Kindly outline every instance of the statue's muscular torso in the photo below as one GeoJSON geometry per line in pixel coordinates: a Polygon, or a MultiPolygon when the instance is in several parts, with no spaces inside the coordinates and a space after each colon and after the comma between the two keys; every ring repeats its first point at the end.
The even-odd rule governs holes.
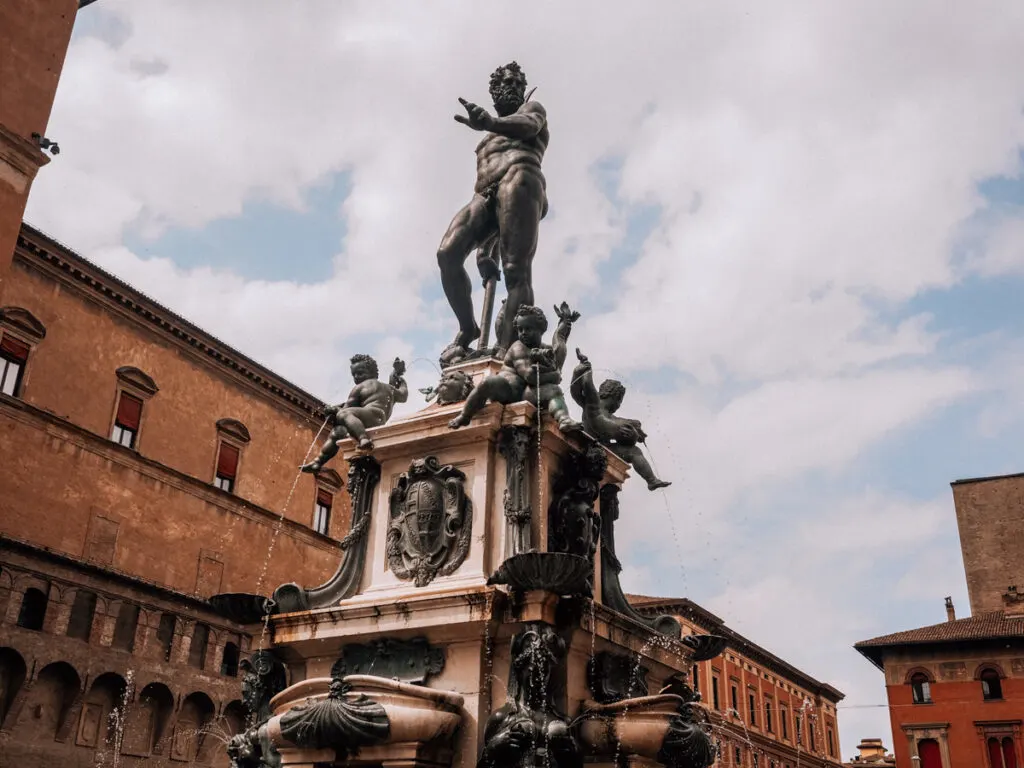
{"type": "Polygon", "coordinates": [[[542,122],[542,126],[537,135],[529,139],[517,139],[494,133],[487,133],[476,149],[477,159],[477,178],[475,190],[478,194],[486,194],[513,169],[527,168],[542,178],[541,163],[549,141],[549,132],[543,107],[538,102],[526,102],[516,113],[530,116],[542,122]]]}

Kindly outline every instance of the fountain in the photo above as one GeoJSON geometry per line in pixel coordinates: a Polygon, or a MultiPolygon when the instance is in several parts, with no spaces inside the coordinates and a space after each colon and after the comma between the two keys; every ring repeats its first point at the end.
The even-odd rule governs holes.
{"type": "Polygon", "coordinates": [[[613,530],[619,515],[618,493],[633,466],[652,491],[669,484],[656,476],[637,445],[646,437],[639,422],[614,415],[626,390],[619,382],[592,383],[588,359],[583,354],[567,390],[584,409],[582,423],[570,416],[562,383],[568,336],[581,315],[564,302],[554,310],[558,325],[547,343],[548,316],[533,301],[530,273],[538,224],[547,209],[541,163],[548,139],[545,109],[529,98],[521,69],[514,63],[498,68],[490,80],[496,115],[466,101],[458,121],[486,135],[477,149],[480,175],[472,200],[454,219],[437,252],[445,293],[460,324],[455,340],[441,353],[441,381],[424,392],[430,404],[410,416],[391,420],[392,405],[408,397],[402,361],[395,361],[389,380],[379,382],[377,363],[364,354],[352,358],[356,386],[345,404],[327,409],[330,437],[303,472],[317,473],[339,453],[348,464],[352,509],[351,531],[339,544],[339,568],[322,586],[280,585],[271,595],[224,593],[210,602],[232,620],[263,625],[259,650],[243,664],[243,701],[250,714],[246,728],[228,742],[234,768],[357,766],[436,768],[443,766],[616,766],[620,764],[704,768],[716,759],[706,712],[684,680],[693,662],[720,653],[722,644],[714,637],[684,637],[672,617],[645,618],[631,609],[619,585],[613,530]],[[486,289],[481,324],[476,323],[464,262],[473,248],[486,289]],[[503,272],[509,292],[495,323],[496,346],[488,346],[496,280],[503,272]]]}

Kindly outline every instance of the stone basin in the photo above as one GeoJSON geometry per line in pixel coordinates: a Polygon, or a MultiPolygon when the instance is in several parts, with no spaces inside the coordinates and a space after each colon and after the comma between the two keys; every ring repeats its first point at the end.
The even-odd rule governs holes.
{"type": "MultiPolygon", "coordinates": [[[[350,699],[363,695],[382,706],[388,718],[389,735],[376,746],[385,747],[392,744],[435,744],[448,747],[462,720],[464,697],[456,693],[438,690],[371,675],[349,675],[341,680],[352,688],[345,696],[350,699]]],[[[280,717],[298,706],[312,704],[327,699],[332,678],[321,677],[308,679],[294,684],[274,697],[270,703],[273,715],[267,724],[267,732],[282,754],[295,747],[281,736],[280,717]]]]}
{"type": "Polygon", "coordinates": [[[688,706],[680,696],[673,694],[661,694],[627,699],[609,704],[585,703],[583,712],[576,722],[577,735],[585,754],[600,757],[628,756],[632,755],[677,768],[705,768],[714,762],[715,750],[710,738],[699,725],[688,721],[682,714],[688,706]]]}

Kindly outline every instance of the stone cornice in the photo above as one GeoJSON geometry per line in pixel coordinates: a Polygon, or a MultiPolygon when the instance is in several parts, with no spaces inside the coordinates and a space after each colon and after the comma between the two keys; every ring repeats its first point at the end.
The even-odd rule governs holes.
{"type": "Polygon", "coordinates": [[[88,452],[194,497],[228,512],[265,525],[276,526],[280,519],[283,532],[302,542],[303,546],[313,547],[326,552],[337,552],[337,542],[315,533],[310,528],[287,518],[281,519],[279,514],[221,490],[207,483],[110,441],[73,423],[16,398],[0,394],[0,415],[46,432],[56,438],[65,440],[88,452]]]}
{"type": "Polygon", "coordinates": [[[324,405],[322,401],[234,349],[35,228],[23,222],[14,255],[29,265],[71,287],[129,320],[144,327],[209,366],[213,367],[263,397],[269,397],[277,406],[284,406],[304,417],[320,417],[324,405]]]}
{"type": "MultiPolygon", "coordinates": [[[[0,161],[14,169],[25,181],[25,189],[34,178],[39,169],[49,162],[50,158],[33,142],[15,133],[0,123],[0,161]]],[[[0,173],[0,180],[4,175],[0,173]]]]}

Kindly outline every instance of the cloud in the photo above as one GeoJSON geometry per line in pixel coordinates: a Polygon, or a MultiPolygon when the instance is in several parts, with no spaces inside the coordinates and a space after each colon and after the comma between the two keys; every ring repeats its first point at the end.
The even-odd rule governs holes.
{"type": "MultiPolygon", "coordinates": [[[[709,597],[731,624],[849,691],[851,700],[881,700],[882,686],[848,645],[882,623],[922,618],[932,561],[909,554],[906,571],[886,571],[889,549],[851,551],[860,521],[892,544],[951,525],[948,506],[931,492],[916,498],[857,473],[864,456],[919,428],[951,405],[982,400],[974,433],[946,436],[949,442],[995,439],[1021,418],[1014,394],[1019,366],[999,366],[992,348],[1021,345],[1013,330],[984,341],[968,336],[954,355],[932,312],[914,302],[929,291],[1020,273],[1021,209],[992,206],[977,189],[982,178],[1019,175],[1024,131],[1024,7],[1004,4],[950,8],[927,3],[827,5],[541,3],[404,5],[400,14],[369,2],[284,5],[149,3],[108,0],[84,10],[64,70],[48,134],[59,138],[63,152],[35,182],[26,218],[234,346],[325,398],[344,397],[352,352],[410,362],[410,389],[435,383],[431,363],[455,327],[437,286],[436,248],[448,222],[472,192],[476,135],[452,120],[459,96],[483,102],[493,66],[517,58],[549,113],[552,141],[544,163],[552,209],[542,226],[535,270],[539,306],[567,299],[584,313],[571,342],[630,387],[623,414],[643,419],[659,472],[675,484],[662,495],[630,483],[623,494],[622,550],[650,554],[651,565],[628,564],[623,579],[709,597]],[[181,268],[170,251],[143,257],[126,247],[126,232],[147,237],[241,215],[252,200],[306,212],[308,191],[342,172],[352,187],[339,212],[346,234],[333,253],[331,278],[313,283],[303,277],[304,252],[290,254],[295,281],[259,281],[240,269],[181,268]],[[651,230],[640,238],[628,226],[638,210],[653,212],[651,230]],[[985,359],[966,368],[964,348],[985,359]]],[[[842,720],[844,743],[889,732],[884,710],[867,710],[842,720]]],[[[914,442],[899,466],[914,475],[934,445],[914,442]]]]}

